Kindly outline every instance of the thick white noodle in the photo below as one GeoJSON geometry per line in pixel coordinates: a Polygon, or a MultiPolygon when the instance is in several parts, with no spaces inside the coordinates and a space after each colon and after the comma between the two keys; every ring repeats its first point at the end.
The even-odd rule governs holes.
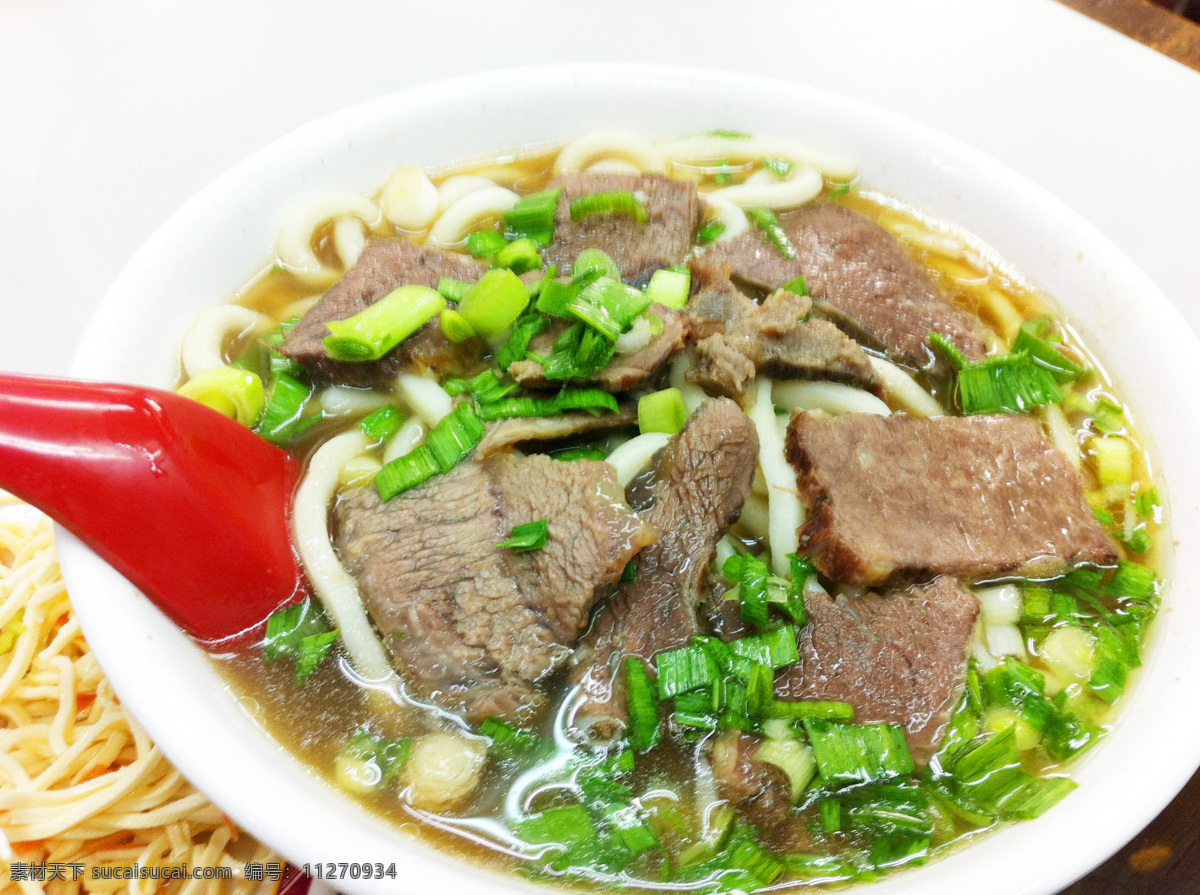
{"type": "Polygon", "coordinates": [[[671,437],[663,433],[645,433],[631,439],[618,447],[609,454],[606,462],[615,467],[618,479],[623,487],[628,485],[636,475],[644,469],[656,452],[667,444],[671,437]]]}
{"type": "Polygon", "coordinates": [[[311,460],[294,502],[292,525],[297,547],[307,574],[319,599],[331,617],[356,671],[369,680],[382,682],[391,676],[392,668],[367,616],[355,581],[340,563],[331,544],[328,528],[329,505],[335,496],[342,467],[366,448],[368,436],[355,429],[335,437],[320,447],[311,460]]]}
{"type": "Polygon", "coordinates": [[[641,168],[631,162],[623,159],[613,158],[606,158],[589,165],[586,170],[591,173],[612,173],[635,174],[641,173],[641,168]]]}
{"type": "Polygon", "coordinates": [[[714,565],[715,569],[721,569],[726,561],[738,553],[735,541],[729,535],[725,535],[717,543],[715,552],[714,565]]]}
{"type": "Polygon", "coordinates": [[[886,416],[892,412],[887,404],[868,392],[840,383],[821,381],[777,380],[772,392],[775,405],[792,410],[822,410],[832,415],[840,415],[848,413],[865,413],[886,416]]]}
{"type": "Polygon", "coordinates": [[[389,403],[389,397],[378,392],[341,386],[331,386],[320,392],[319,405],[324,415],[328,417],[338,417],[368,414],[389,403]]]}
{"type": "Polygon", "coordinates": [[[403,398],[410,410],[431,428],[452,411],[452,396],[434,381],[414,374],[402,373],[397,376],[395,383],[396,392],[403,398]]]}
{"type": "Polygon", "coordinates": [[[671,386],[680,390],[689,414],[693,412],[710,399],[707,393],[699,386],[687,380],[686,375],[693,365],[693,359],[687,351],[678,354],[672,364],[669,377],[669,381],[671,386]]]}
{"type": "Polygon", "coordinates": [[[442,213],[453,204],[468,194],[483,188],[496,186],[497,184],[489,178],[477,175],[455,175],[448,178],[437,188],[438,194],[437,213],[442,213]]]}
{"type": "Polygon", "coordinates": [[[796,475],[784,454],[784,440],[777,425],[772,397],[772,381],[765,377],[757,380],[754,387],[754,403],[749,412],[759,437],[759,462],[768,486],[769,534],[773,570],[776,575],[785,576],[791,572],[787,554],[798,552],[798,530],[805,520],[806,511],[798,496],[796,475]]]}
{"type": "Polygon", "coordinates": [[[388,463],[397,458],[406,455],[422,443],[428,431],[426,424],[417,416],[413,415],[401,426],[387,443],[384,449],[383,462],[388,463]]]}
{"type": "Polygon", "coordinates": [[[333,244],[343,268],[347,270],[355,266],[366,245],[366,231],[363,222],[358,218],[351,216],[344,216],[337,219],[333,228],[333,244]]]}
{"type": "Polygon", "coordinates": [[[1076,469],[1081,469],[1082,459],[1079,444],[1072,429],[1059,406],[1055,404],[1046,404],[1041,409],[1042,418],[1056,446],[1076,469]]]}
{"type": "Polygon", "coordinates": [[[641,172],[663,172],[665,168],[662,156],[648,139],[638,133],[617,129],[603,129],[588,133],[568,143],[559,153],[555,161],[553,171],[555,175],[582,170],[596,159],[615,158],[623,159],[637,166],[641,172]]]}
{"type": "Polygon", "coordinates": [[[743,207],[759,207],[778,210],[796,207],[810,201],[819,195],[824,185],[824,180],[820,172],[811,165],[795,163],[786,179],[743,183],[720,188],[705,195],[706,200],[722,199],[743,207]]]}
{"type": "Polygon", "coordinates": [[[718,242],[732,239],[740,235],[748,229],[749,222],[742,208],[734,202],[715,193],[710,193],[703,198],[717,212],[715,220],[723,225],[725,229],[717,238],[718,242]]]}
{"type": "Polygon", "coordinates": [[[382,214],[379,207],[367,197],[355,192],[332,192],[311,197],[291,206],[285,214],[276,241],[276,253],[281,264],[305,279],[332,279],[337,273],[323,265],[313,252],[312,241],[315,232],[324,222],[347,216],[353,216],[362,219],[369,229],[381,224],[382,214]]]}
{"type": "Polygon", "coordinates": [[[264,315],[239,305],[225,304],[207,308],[200,312],[189,327],[183,339],[181,347],[181,358],[184,370],[190,379],[213,369],[218,369],[226,365],[224,353],[226,346],[235,340],[247,336],[256,335],[270,327],[270,320],[264,315]]]}
{"type": "Polygon", "coordinates": [[[986,625],[1002,624],[1017,624],[1021,615],[1021,594],[1019,589],[1014,583],[976,589],[975,594],[981,605],[981,615],[986,625]]]}
{"type": "Polygon", "coordinates": [[[915,416],[928,417],[945,415],[944,409],[937,400],[912,379],[907,373],[888,361],[874,356],[868,356],[873,369],[882,381],[884,389],[885,396],[893,406],[897,406],[915,416]]]}
{"type": "Polygon", "coordinates": [[[395,169],[389,177],[380,192],[380,202],[385,216],[397,228],[409,231],[422,231],[429,227],[439,210],[439,190],[429,179],[420,167],[413,165],[403,165],[395,169]]]}
{"type": "Polygon", "coordinates": [[[499,186],[491,186],[469,192],[444,211],[429,231],[429,241],[440,248],[452,248],[461,244],[474,224],[482,218],[503,215],[515,205],[519,198],[516,193],[499,186]]]}
{"type": "Polygon", "coordinates": [[[770,522],[769,499],[753,493],[744,500],[743,508],[737,523],[752,537],[757,539],[770,538],[770,522]]]}
{"type": "Polygon", "coordinates": [[[986,624],[985,629],[985,639],[988,652],[995,657],[1007,656],[1014,656],[1024,660],[1026,656],[1024,640],[1017,624],[986,624]]]}
{"type": "Polygon", "coordinates": [[[766,158],[783,159],[797,165],[810,165],[830,179],[843,182],[853,180],[857,175],[857,167],[853,162],[786,139],[756,136],[746,138],[699,134],[658,141],[655,146],[665,160],[672,162],[693,162],[699,160],[757,161],[766,158]]]}

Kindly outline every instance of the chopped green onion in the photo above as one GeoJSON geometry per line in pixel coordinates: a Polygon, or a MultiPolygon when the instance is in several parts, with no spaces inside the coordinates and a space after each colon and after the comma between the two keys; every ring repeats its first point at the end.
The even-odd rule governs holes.
{"type": "Polygon", "coordinates": [[[476,333],[465,317],[455,309],[448,308],[440,312],[439,319],[439,328],[443,335],[450,341],[457,344],[475,337],[476,333]]]}
{"type": "Polygon", "coordinates": [[[650,299],[640,291],[608,277],[600,277],[585,287],[566,309],[569,314],[599,332],[610,340],[614,340],[629,328],[637,317],[644,312],[650,303],[650,299]]]}
{"type": "Polygon", "coordinates": [[[546,379],[552,381],[575,379],[586,379],[605,367],[612,358],[614,351],[614,342],[585,324],[578,322],[569,327],[555,342],[550,355],[543,366],[546,379]]]}
{"type": "Polygon", "coordinates": [[[1124,692],[1130,666],[1130,647],[1116,630],[1106,625],[1098,625],[1096,631],[1095,666],[1088,683],[1093,692],[1111,706],[1124,692]]]}
{"type": "Polygon", "coordinates": [[[786,178],[790,173],[792,169],[792,164],[789,160],[769,157],[761,159],[762,167],[780,179],[786,178]]]}
{"type": "Polygon", "coordinates": [[[392,780],[408,756],[410,749],[410,740],[404,737],[390,740],[374,736],[364,726],[342,747],[335,759],[336,780],[345,788],[360,793],[367,793],[380,789],[392,780]]]}
{"type": "Polygon", "coordinates": [[[574,283],[566,284],[555,281],[550,281],[543,284],[536,305],[536,309],[543,314],[558,317],[567,316],[567,309],[582,290],[582,287],[574,283]]]}
{"type": "Polygon", "coordinates": [[[263,660],[269,662],[284,658],[295,661],[294,681],[297,686],[303,683],[329,651],[338,636],[337,630],[330,630],[321,612],[311,600],[306,599],[301,602],[276,611],[269,616],[263,645],[263,660]]]}
{"type": "Polygon", "coordinates": [[[802,274],[784,284],[781,288],[800,296],[809,296],[805,279],[802,274]]]}
{"type": "Polygon", "coordinates": [[[582,250],[577,257],[572,268],[572,279],[579,280],[592,274],[592,278],[607,277],[614,280],[622,280],[620,269],[612,257],[600,249],[588,247],[582,250]]]}
{"type": "Polygon", "coordinates": [[[497,267],[508,269],[517,275],[532,270],[539,270],[542,266],[542,261],[537,244],[531,238],[525,237],[511,242],[497,253],[495,257],[495,263],[497,267]]]}
{"type": "Polygon", "coordinates": [[[1053,705],[1045,698],[1045,678],[1041,673],[1009,656],[1004,661],[981,676],[981,683],[989,704],[1007,705],[1013,708],[1036,730],[1044,731],[1054,713],[1053,705]]]}
{"type": "Polygon", "coordinates": [[[658,714],[658,705],[654,685],[650,682],[646,668],[641,659],[631,656],[625,659],[626,682],[630,747],[639,752],[647,750],[658,744],[661,738],[661,732],[658,714]]]}
{"type": "Polygon", "coordinates": [[[725,139],[747,140],[752,138],[752,134],[747,132],[724,128],[716,128],[696,135],[699,136],[708,136],[717,137],[725,139]]]}
{"type": "Polygon", "coordinates": [[[589,460],[602,461],[607,458],[608,452],[598,445],[582,445],[562,449],[558,449],[550,452],[550,456],[554,459],[562,461],[589,460]]]}
{"type": "Polygon", "coordinates": [[[1095,453],[1098,480],[1102,486],[1116,485],[1131,486],[1133,478],[1133,447],[1131,442],[1120,436],[1104,436],[1091,439],[1091,445],[1095,453]]]}
{"type": "Polygon", "coordinates": [[[1142,554],[1150,550],[1153,546],[1153,538],[1149,533],[1144,522],[1134,527],[1128,536],[1121,535],[1120,538],[1122,544],[1133,553],[1142,554]]]}
{"type": "Polygon", "coordinates": [[[739,585],[740,616],[743,620],[760,628],[766,627],[768,621],[767,580],[770,574],[769,567],[763,561],[751,556],[743,556],[740,570],[739,585]]]}
{"type": "Polygon", "coordinates": [[[779,670],[800,660],[796,639],[796,628],[790,625],[784,625],[754,636],[740,638],[727,644],[730,654],[754,662],[762,663],[779,670]]]}
{"type": "Polygon", "coordinates": [[[716,164],[713,176],[714,183],[718,185],[725,185],[732,182],[733,168],[727,159],[722,159],[716,164]]]}
{"type": "Polygon", "coordinates": [[[686,267],[680,270],[668,269],[661,269],[654,272],[647,286],[646,293],[651,303],[658,303],[674,310],[680,310],[686,305],[690,292],[691,273],[686,267]]]}
{"type": "Polygon", "coordinates": [[[462,391],[468,393],[481,403],[487,403],[499,400],[507,396],[518,388],[515,382],[504,383],[498,373],[492,369],[487,369],[472,379],[463,383],[462,391]]]}
{"type": "Polygon", "coordinates": [[[450,470],[476,447],[484,432],[484,427],[470,402],[463,402],[434,427],[424,444],[385,465],[375,477],[376,488],[385,502],[436,475],[450,470]]]}
{"type": "Polygon", "coordinates": [[[778,217],[773,210],[762,208],[746,208],[745,213],[760,229],[769,242],[774,245],[782,257],[788,260],[793,260],[798,256],[787,235],[779,223],[778,217]]]}
{"type": "Polygon", "coordinates": [[[834,701],[804,700],[774,700],[766,714],[771,718],[802,719],[808,717],[814,717],[838,721],[853,721],[855,714],[853,706],[849,703],[834,701]]]}
{"type": "Polygon", "coordinates": [[[726,230],[726,225],[718,220],[714,220],[705,224],[698,229],[696,236],[696,242],[700,245],[704,245],[712,242],[719,238],[726,230]]]}
{"type": "MultiPolygon", "coordinates": [[[[751,839],[745,839],[734,844],[727,859],[727,867],[731,870],[739,870],[749,875],[755,883],[753,889],[766,888],[779,879],[785,869],[784,864],[751,839]]],[[[731,890],[722,879],[722,887],[727,891],[731,890]]],[[[732,890],[736,890],[739,886],[735,885],[732,890]]]]}
{"type": "Polygon", "coordinates": [[[597,388],[564,389],[551,398],[529,397],[512,397],[479,404],[479,417],[485,421],[514,417],[542,417],[553,416],[576,410],[585,410],[597,416],[604,412],[617,412],[618,405],[614,395],[597,388]]]}
{"type": "Polygon", "coordinates": [[[1043,339],[1041,335],[1049,321],[1045,316],[1022,323],[1011,350],[1014,354],[1025,352],[1035,363],[1047,368],[1058,382],[1066,382],[1079,378],[1088,372],[1087,368],[1072,361],[1049,342],[1043,339]]]}
{"type": "Polygon", "coordinates": [[[955,765],[954,777],[958,789],[983,810],[999,817],[1029,819],[1038,816],[1075,788],[1075,784],[1065,778],[1038,778],[1024,771],[1016,744],[1016,727],[1009,727],[962,756],[955,765]]]}
{"type": "Polygon", "coordinates": [[[262,339],[267,345],[269,361],[269,371],[274,374],[285,373],[296,377],[303,373],[303,365],[297,361],[280,353],[277,349],[283,344],[291,330],[298,324],[300,319],[299,315],[295,315],[263,335],[262,339]]]}
{"type": "Polygon", "coordinates": [[[574,223],[591,216],[620,214],[630,216],[638,223],[646,223],[648,219],[648,212],[643,204],[632,192],[624,190],[615,190],[593,193],[573,200],[570,205],[570,217],[574,223]]]}
{"type": "Polygon", "coordinates": [[[823,781],[832,786],[839,786],[876,781],[913,773],[915,767],[901,727],[893,724],[847,724],[808,716],[803,720],[823,781]]]}
{"type": "Polygon", "coordinates": [[[503,235],[493,230],[483,230],[470,233],[466,241],[467,251],[475,257],[485,259],[492,259],[509,243],[503,235]]]}
{"type": "Polygon", "coordinates": [[[494,544],[498,548],[508,549],[515,553],[520,553],[543,549],[548,544],[548,521],[544,519],[514,526],[509,537],[494,544]]]}
{"type": "Polygon", "coordinates": [[[1145,491],[1140,491],[1137,495],[1135,501],[1136,510],[1139,516],[1145,519],[1153,519],[1161,506],[1159,495],[1155,488],[1151,488],[1145,491]]]}
{"type": "Polygon", "coordinates": [[[766,717],[774,701],[774,673],[772,668],[766,664],[754,662],[750,664],[749,671],[746,677],[746,712],[750,717],[758,719],[766,717]]]}
{"type": "MultiPolygon", "coordinates": [[[[635,581],[637,577],[637,566],[635,560],[630,560],[623,569],[620,580],[622,583],[635,581]]],[[[589,451],[587,457],[576,457],[571,459],[605,459],[607,455],[604,451],[589,451]],[[599,453],[602,456],[594,456],[599,453]]]]}
{"type": "Polygon", "coordinates": [[[539,813],[522,817],[516,825],[518,835],[527,843],[534,845],[552,844],[566,847],[583,844],[595,840],[597,831],[586,809],[580,804],[565,807],[553,808],[539,813]]]}
{"type": "Polygon", "coordinates": [[[958,376],[960,399],[965,415],[1004,412],[1025,412],[1034,407],[1049,403],[1060,403],[1063,399],[1063,394],[1056,381],[1047,369],[1036,364],[1023,354],[994,357],[960,370],[958,376]]]}
{"type": "Polygon", "coordinates": [[[266,408],[266,395],[261,378],[253,372],[237,369],[230,365],[205,371],[190,379],[177,389],[178,394],[199,402],[247,427],[254,427],[266,408]]]}
{"type": "Polygon", "coordinates": [[[501,719],[494,717],[487,717],[480,726],[480,733],[491,741],[488,749],[489,754],[501,758],[514,758],[534,751],[544,744],[542,737],[532,731],[518,728],[501,719]]]}
{"type": "Polygon", "coordinates": [[[514,235],[531,237],[540,244],[547,245],[553,240],[555,214],[561,189],[549,189],[522,197],[504,216],[506,227],[514,235]]]}
{"type": "Polygon", "coordinates": [[[476,334],[485,339],[497,335],[510,327],[519,317],[530,301],[526,288],[517,276],[509,270],[496,269],[486,273],[458,305],[458,311],[468,322],[476,334]]]}
{"type": "Polygon", "coordinates": [[[847,881],[857,879],[869,880],[875,878],[874,872],[869,870],[861,870],[854,864],[840,856],[792,853],[783,857],[786,870],[791,876],[801,879],[827,883],[847,881]]]}
{"type": "Polygon", "coordinates": [[[638,402],[638,420],[639,428],[642,433],[658,432],[673,435],[682,429],[688,417],[688,411],[680,390],[676,388],[670,388],[644,395],[638,402]]]}
{"type": "Polygon", "coordinates": [[[841,803],[838,799],[831,797],[825,797],[817,804],[822,828],[827,833],[832,833],[840,831],[842,823],[841,816],[841,803]]]}
{"type": "Polygon", "coordinates": [[[386,441],[391,438],[400,427],[403,421],[402,415],[394,405],[388,404],[371,413],[359,422],[359,427],[361,431],[374,441],[381,442],[386,441]]]}
{"type": "Polygon", "coordinates": [[[437,286],[437,291],[448,301],[457,303],[462,300],[471,289],[472,284],[452,278],[444,277],[440,277],[437,286]]]}
{"type": "Polygon", "coordinates": [[[829,190],[828,195],[830,199],[837,199],[849,192],[853,186],[853,182],[841,182],[839,183],[834,183],[829,190]]]}
{"type": "Polygon", "coordinates": [[[1157,574],[1151,569],[1133,561],[1120,560],[1117,569],[1109,583],[1104,586],[1104,592],[1114,597],[1127,597],[1135,600],[1148,601],[1157,596],[1158,588],[1157,574]]]}
{"type": "Polygon", "coordinates": [[[330,321],[326,324],[331,334],[322,341],[329,357],[336,360],[357,362],[378,360],[448,306],[446,300],[439,292],[424,286],[400,286],[361,312],[343,320],[330,321]]]}
{"type": "Polygon", "coordinates": [[[720,672],[710,654],[700,645],[693,644],[661,653],[655,657],[659,698],[665,700],[687,692],[710,687],[719,680],[720,672]]]}
{"type": "Polygon", "coordinates": [[[928,853],[933,831],[927,796],[921,788],[910,784],[878,784],[855,789],[842,797],[844,826],[849,831],[869,834],[872,840],[869,855],[869,862],[877,868],[898,866],[923,859],[928,853]]]}
{"type": "Polygon", "coordinates": [[[270,442],[283,445],[300,436],[322,418],[319,413],[305,419],[302,412],[313,393],[312,387],[285,373],[279,373],[270,389],[265,408],[256,430],[259,435],[270,442]]]}
{"type": "Polygon", "coordinates": [[[525,312],[514,324],[509,338],[496,354],[496,361],[500,369],[507,371],[510,366],[517,361],[524,359],[530,343],[534,337],[545,331],[549,325],[549,320],[544,315],[534,312],[525,312]]]}
{"type": "Polygon", "coordinates": [[[1113,433],[1125,429],[1125,421],[1123,408],[1106,400],[1100,399],[1090,406],[1087,412],[1096,430],[1105,433],[1113,433]]]}
{"type": "Polygon", "coordinates": [[[957,346],[945,334],[932,330],[929,335],[929,341],[932,346],[940,351],[957,371],[962,371],[970,367],[970,362],[957,346]]]}

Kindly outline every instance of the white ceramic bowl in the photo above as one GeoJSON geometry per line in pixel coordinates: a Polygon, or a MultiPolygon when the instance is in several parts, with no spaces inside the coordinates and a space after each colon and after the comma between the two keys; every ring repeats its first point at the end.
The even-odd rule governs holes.
{"type": "MultiPolygon", "coordinates": [[[[622,65],[525,69],[467,77],[413,89],[350,108],[305,127],[260,152],[206,188],[170,219],[131,261],[101,303],[71,370],[77,376],[168,386],[175,372],[177,347],[187,324],[201,308],[227,299],[265,262],[285,207],[297,198],[326,189],[370,190],[399,163],[430,165],[534,143],[561,141],[599,126],[620,126],[659,136],[722,127],[793,138],[858,160],[866,183],[917,203],[977,234],[1054,296],[1112,370],[1160,464],[1174,537],[1187,546],[1200,530],[1200,478],[1192,472],[1200,428],[1198,345],[1178,313],[1116,247],[1044,191],[972,149],[894,114],[794,84],[700,70],[622,65]]],[[[486,871],[431,850],[373,817],[303,768],[257,727],[197,649],[119,575],[61,530],[61,562],[86,636],[121,697],[178,768],[240,824],[294,862],[398,862],[398,881],[347,881],[339,886],[351,892],[529,892],[531,884],[486,871]]],[[[995,895],[1054,892],[1106,858],[1145,825],[1185,783],[1200,760],[1200,714],[1188,708],[1200,683],[1199,552],[1178,550],[1152,648],[1111,736],[1074,770],[1081,788],[1039,820],[1010,826],[921,869],[894,875],[870,891],[995,895]]]]}

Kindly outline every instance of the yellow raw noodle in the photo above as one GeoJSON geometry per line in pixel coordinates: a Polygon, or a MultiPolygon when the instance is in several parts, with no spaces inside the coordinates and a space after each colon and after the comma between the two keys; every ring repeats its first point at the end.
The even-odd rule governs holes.
{"type": "Polygon", "coordinates": [[[186,895],[227,895],[275,890],[277,883],[244,880],[244,862],[283,863],[264,846],[237,832],[228,819],[170,765],[119,702],[84,641],[60,576],[50,522],[38,514],[11,513],[18,501],[0,492],[0,629],[17,620],[24,626],[0,661],[0,891],[34,895],[66,895],[82,892],[145,894],[159,891],[186,895]],[[233,872],[231,880],[139,881],[91,879],[92,867],[125,867],[136,863],[149,867],[227,867],[233,872]],[[80,880],[11,881],[9,857],[33,865],[83,863],[80,880]]]}

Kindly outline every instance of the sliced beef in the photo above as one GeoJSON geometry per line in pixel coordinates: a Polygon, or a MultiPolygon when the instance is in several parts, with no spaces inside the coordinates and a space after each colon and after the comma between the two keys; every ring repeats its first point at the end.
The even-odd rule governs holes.
{"type": "MultiPolygon", "coordinates": [[[[586,383],[617,393],[640,387],[649,383],[672,356],[683,347],[687,335],[686,318],[663,305],[655,304],[648,309],[663,321],[663,330],[641,349],[625,354],[614,354],[608,365],[586,380],[574,380],[575,384],[586,383]]],[[[560,381],[546,381],[542,364],[530,358],[511,364],[508,372],[521,386],[532,389],[547,388],[560,388],[564,383],[560,381]]],[[[544,356],[549,354],[555,340],[568,328],[565,320],[536,337],[528,347],[531,352],[544,356]]]]}
{"type": "Polygon", "coordinates": [[[364,250],[357,265],[346,273],[314,306],[291,331],[280,349],[282,353],[317,370],[334,382],[351,385],[371,385],[391,377],[404,369],[419,372],[434,368],[440,376],[463,375],[472,371],[482,358],[482,346],[474,339],[456,344],[444,338],[435,318],[378,362],[339,362],[328,358],[323,341],[329,334],[327,322],[345,319],[361,312],[400,286],[419,285],[435,288],[442,276],[475,283],[489,268],[487,264],[464,254],[444,251],[403,239],[372,240],[364,250]]]}
{"type": "Polygon", "coordinates": [[[755,311],[757,303],[737,288],[730,278],[730,265],[711,265],[705,256],[691,261],[693,292],[685,308],[693,340],[700,340],[718,334],[735,325],[755,311]]]}
{"type": "Polygon", "coordinates": [[[578,713],[591,719],[625,719],[624,686],[618,667],[625,656],[638,656],[648,661],[660,652],[685,644],[698,630],[695,607],[702,596],[716,543],[738,517],[753,480],[758,449],[758,438],[752,422],[733,401],[718,398],[699,408],[656,459],[656,482],[644,520],[660,534],[659,541],[643,550],[636,560],[637,578],[622,585],[599,611],[577,655],[574,678],[583,685],[583,704],[578,713]]]}
{"type": "Polygon", "coordinates": [[[791,785],[786,772],[774,764],[755,760],[754,756],[763,741],[733,729],[722,731],[714,740],[711,756],[712,766],[721,797],[727,800],[740,812],[767,832],[778,830],[787,823],[792,808],[791,785]]]}
{"type": "Polygon", "coordinates": [[[964,678],[969,643],[979,609],[978,601],[952,578],[938,577],[932,584],[883,593],[869,592],[856,599],[834,600],[822,592],[810,590],[804,596],[809,619],[800,639],[801,662],[784,671],[776,682],[777,696],[784,699],[841,701],[854,705],[856,722],[884,722],[902,725],[915,759],[922,765],[940,744],[964,678]]]}
{"type": "Polygon", "coordinates": [[[358,582],[366,607],[408,681],[422,694],[476,722],[492,714],[522,722],[540,707],[542,695],[534,685],[563,664],[586,624],[597,589],[615,582],[634,553],[654,539],[654,531],[629,509],[611,466],[593,461],[559,462],[543,456],[496,455],[478,462],[467,462],[383,504],[373,486],[362,487],[345,496],[334,509],[336,542],[345,565],[358,582]],[[519,554],[493,546],[516,526],[542,519],[549,520],[549,540],[546,548],[519,554]]]}
{"type": "Polygon", "coordinates": [[[865,389],[877,395],[881,394],[882,385],[862,348],[828,321],[808,318],[813,305],[809,298],[781,289],[724,326],[723,332],[713,334],[697,343],[695,364],[687,378],[709,391],[739,399],[759,372],[777,378],[833,380],[865,389]]]}
{"type": "Polygon", "coordinates": [[[563,188],[555,214],[555,239],[545,251],[545,259],[566,273],[583,248],[599,248],[615,259],[625,281],[639,284],[647,281],[654,270],[682,262],[688,254],[701,214],[701,204],[694,184],[657,174],[581,173],[562,176],[549,185],[563,188]],[[600,214],[573,223],[570,214],[570,202],[587,195],[617,190],[630,191],[641,198],[649,219],[643,224],[624,214],[600,214]]]}
{"type": "Polygon", "coordinates": [[[798,412],[788,429],[787,456],[798,472],[800,491],[812,508],[799,540],[820,570],[833,579],[853,585],[903,584],[944,574],[977,581],[1001,576],[1050,577],[1084,562],[1108,566],[1117,560],[1115,545],[1096,520],[1084,496],[1081,477],[1060,452],[1044,438],[1034,420],[1016,415],[918,418],[856,414],[824,419],[798,412]]]}
{"type": "Polygon", "coordinates": [[[948,303],[929,275],[886,230],[862,215],[833,204],[815,204],[780,215],[780,222],[796,251],[795,259],[785,259],[775,246],[764,242],[753,229],[731,240],[714,244],[705,253],[704,264],[729,266],[735,279],[768,291],[776,288],[802,274],[818,315],[825,316],[867,345],[887,351],[894,360],[920,370],[931,366],[936,358],[927,342],[931,330],[945,334],[970,359],[982,358],[987,347],[979,321],[948,303]]]}
{"type": "Polygon", "coordinates": [[[511,450],[516,447],[555,441],[591,432],[604,432],[637,425],[636,407],[627,406],[615,413],[605,413],[594,415],[586,412],[568,413],[553,417],[517,418],[502,419],[488,425],[487,430],[475,450],[475,457],[480,459],[494,453],[511,450]]]}

